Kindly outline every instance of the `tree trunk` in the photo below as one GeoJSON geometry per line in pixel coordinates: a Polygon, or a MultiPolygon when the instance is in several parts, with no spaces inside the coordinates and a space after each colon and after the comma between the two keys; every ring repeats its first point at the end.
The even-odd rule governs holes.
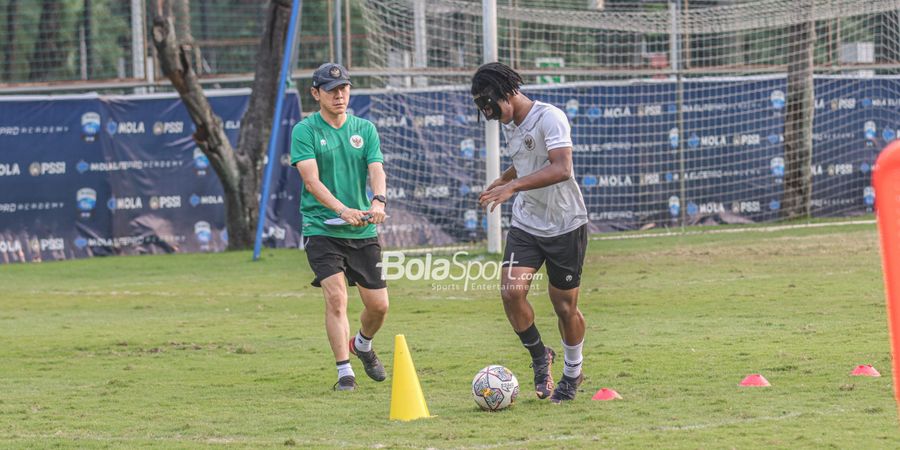
{"type": "MultiPolygon", "coordinates": [[[[812,159],[812,139],[814,107],[813,59],[814,55],[815,31],[814,22],[810,20],[790,27],[791,40],[788,49],[788,66],[786,108],[784,126],[785,171],[784,175],[782,217],[789,218],[809,217],[812,189],[811,163],[812,159]]],[[[812,3],[808,0],[798,5],[811,17],[812,3]]]]}
{"type": "Polygon", "coordinates": [[[63,4],[57,0],[43,0],[39,26],[40,30],[37,37],[30,63],[30,69],[29,79],[37,81],[44,80],[51,78],[56,70],[63,66],[66,57],[60,37],[63,4]]]}
{"type": "Polygon", "coordinates": [[[153,42],[158,52],[162,71],[177,90],[197,129],[193,137],[198,146],[209,159],[222,184],[225,196],[226,222],[229,237],[228,250],[252,249],[258,217],[263,162],[275,107],[278,77],[291,9],[291,0],[272,0],[269,4],[259,47],[256,53],[256,69],[248,109],[241,121],[240,135],[237,149],[233,149],[226,137],[221,119],[213,113],[202,89],[196,71],[192,41],[177,43],[170,1],[180,0],[158,0],[153,23],[153,42]]]}

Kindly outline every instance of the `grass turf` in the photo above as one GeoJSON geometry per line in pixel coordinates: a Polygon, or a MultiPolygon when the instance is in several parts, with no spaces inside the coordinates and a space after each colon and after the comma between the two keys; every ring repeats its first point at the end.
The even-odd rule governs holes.
{"type": "MultiPolygon", "coordinates": [[[[891,380],[890,358],[877,237],[874,225],[847,225],[766,232],[760,231],[591,242],[584,270],[580,305],[589,326],[584,349],[586,381],[575,403],[556,406],[531,395],[529,358],[506,321],[496,290],[435,291],[430,280],[390,282],[391,311],[374,343],[390,374],[385,383],[371,382],[353,358],[361,389],[351,394],[330,391],[337,375],[324,330],[324,308],[320,290],[308,286],[312,275],[301,250],[266,250],[258,263],[247,252],[106,258],[0,267],[0,446],[19,448],[75,447],[86,448],[125,447],[195,448],[199,446],[274,447],[614,448],[897,448],[900,444],[891,380]],[[405,423],[388,421],[393,335],[406,335],[430,411],[437,417],[405,423]],[[480,412],[468,392],[473,375],[487,364],[503,364],[519,376],[523,394],[511,409],[497,413],[480,412]],[[748,373],[763,373],[772,388],[740,388],[737,383],[748,373]],[[602,386],[616,389],[625,399],[611,402],[592,402],[589,397],[602,386]],[[873,363],[882,378],[849,377],[852,367],[873,363]]],[[[545,281],[537,281],[541,288],[531,295],[545,343],[561,350],[545,281]]],[[[356,331],[361,303],[351,290],[351,329],[356,331]]]]}

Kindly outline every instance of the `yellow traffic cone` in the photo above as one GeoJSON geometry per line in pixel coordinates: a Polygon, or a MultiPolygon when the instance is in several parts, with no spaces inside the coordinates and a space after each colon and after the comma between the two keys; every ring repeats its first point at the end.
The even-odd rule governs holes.
{"type": "Polygon", "coordinates": [[[390,414],[390,420],[410,421],[430,416],[404,335],[396,335],[392,379],[392,390],[390,414]]]}

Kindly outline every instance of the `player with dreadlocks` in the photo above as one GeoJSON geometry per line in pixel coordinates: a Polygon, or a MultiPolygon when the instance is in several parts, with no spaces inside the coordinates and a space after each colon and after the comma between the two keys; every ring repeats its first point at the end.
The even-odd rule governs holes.
{"type": "Polygon", "coordinates": [[[519,90],[523,82],[518,73],[502,63],[489,63],[480,67],[473,76],[471,90],[476,105],[485,119],[501,121],[513,165],[481,193],[480,204],[492,210],[516,194],[512,209],[512,218],[504,253],[501,281],[501,294],[506,314],[514,330],[532,357],[536,396],[541,399],[549,397],[554,404],[573,399],[584,378],[582,371],[582,348],[585,331],[584,318],[577,305],[580,282],[587,241],[587,214],[583,197],[574,177],[570,126],[564,112],[552,105],[530,99],[519,90]],[[544,345],[534,320],[534,311],[527,298],[533,275],[545,262],[547,266],[549,295],[557,317],[564,353],[563,375],[555,389],[551,369],[556,353],[544,345]]]}

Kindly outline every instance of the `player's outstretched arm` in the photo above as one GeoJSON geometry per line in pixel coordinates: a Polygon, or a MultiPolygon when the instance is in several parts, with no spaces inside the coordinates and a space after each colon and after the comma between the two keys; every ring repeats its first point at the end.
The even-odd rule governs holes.
{"type": "Polygon", "coordinates": [[[309,159],[297,162],[296,166],[303,181],[305,189],[313,195],[321,204],[334,211],[340,217],[350,224],[355,226],[359,226],[366,223],[361,219],[366,213],[353,208],[347,207],[331,193],[325,185],[320,181],[319,176],[318,167],[314,159],[309,159]]]}
{"type": "Polygon", "coordinates": [[[480,203],[482,207],[493,204],[490,209],[492,211],[500,204],[508,199],[517,192],[541,188],[567,180],[572,177],[572,147],[563,147],[550,150],[548,157],[550,164],[526,176],[515,179],[507,183],[489,188],[480,195],[480,203]]]}
{"type": "Polygon", "coordinates": [[[505,184],[517,178],[517,174],[516,170],[514,166],[510,166],[507,170],[502,173],[500,177],[493,181],[485,190],[486,191],[491,189],[491,188],[505,184]]]}
{"type": "Polygon", "coordinates": [[[481,201],[485,194],[493,189],[493,188],[504,185],[515,179],[518,175],[514,166],[510,166],[503,174],[484,189],[479,198],[479,201],[481,201]]]}

